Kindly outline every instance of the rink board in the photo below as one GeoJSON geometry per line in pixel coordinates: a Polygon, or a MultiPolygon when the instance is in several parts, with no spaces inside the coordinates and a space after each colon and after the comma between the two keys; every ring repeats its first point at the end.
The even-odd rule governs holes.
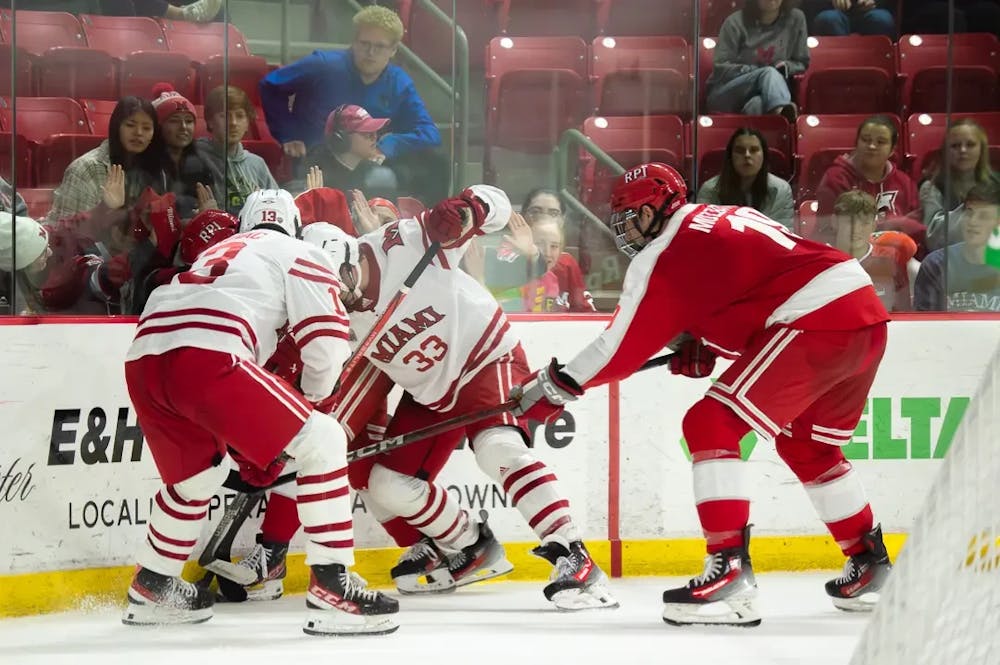
{"type": "MultiPolygon", "coordinates": [[[[0,519],[5,527],[0,538],[0,615],[29,613],[66,607],[66,599],[120,592],[127,583],[134,551],[144,537],[151,499],[158,486],[157,473],[131,409],[123,381],[122,361],[134,330],[134,322],[0,324],[0,519]],[[38,593],[47,586],[59,593],[38,593]]],[[[698,399],[710,383],[672,377],[666,370],[652,370],[592,392],[571,405],[563,419],[535,431],[535,454],[552,467],[597,558],[612,573],[628,575],[684,574],[699,570],[703,551],[691,495],[690,470],[680,424],[685,410],[698,399]]],[[[877,516],[887,532],[902,533],[909,527],[1000,336],[1000,319],[971,316],[961,321],[912,318],[891,323],[889,348],[852,443],[844,449],[863,477],[877,516]]],[[[771,444],[751,436],[742,442],[753,506],[755,569],[786,570],[837,567],[841,559],[793,475],[779,461],[771,444]]],[[[494,529],[505,543],[519,579],[546,577],[549,565],[527,554],[535,538],[503,492],[478,470],[471,454],[463,448],[453,456],[440,479],[456,499],[473,510],[487,509],[494,529]]],[[[605,316],[515,318],[532,366],[541,365],[554,355],[564,360],[604,329],[605,316]]],[[[359,501],[355,508],[358,571],[375,583],[388,582],[387,570],[399,554],[359,501]]],[[[300,555],[291,557],[289,589],[301,588],[305,578],[300,555]]],[[[210,532],[232,494],[214,499],[205,533],[210,532]]],[[[237,554],[250,548],[255,530],[247,526],[236,543],[237,554]]],[[[897,549],[903,538],[894,537],[890,546],[897,549]]],[[[301,551],[301,535],[292,548],[301,551]]]]}

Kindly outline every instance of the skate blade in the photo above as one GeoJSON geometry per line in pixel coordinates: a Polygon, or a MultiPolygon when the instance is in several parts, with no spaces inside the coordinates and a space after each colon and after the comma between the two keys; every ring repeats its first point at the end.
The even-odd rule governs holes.
{"type": "Polygon", "coordinates": [[[424,574],[403,575],[394,579],[398,592],[404,595],[442,594],[454,592],[458,585],[446,568],[439,568],[430,573],[424,574]]]}
{"type": "Polygon", "coordinates": [[[880,597],[880,593],[872,592],[853,598],[839,598],[831,597],[831,601],[836,608],[845,612],[860,613],[872,612],[877,604],[880,597]]]}
{"type": "Polygon", "coordinates": [[[216,559],[204,565],[204,569],[244,586],[252,585],[258,580],[256,572],[246,567],[227,561],[220,559],[216,559]]]}
{"type": "Polygon", "coordinates": [[[394,620],[395,615],[359,615],[351,614],[337,610],[324,610],[308,609],[306,620],[303,626],[303,631],[306,635],[328,637],[342,637],[390,634],[398,630],[399,624],[394,620]]]}
{"type": "Polygon", "coordinates": [[[488,566],[474,571],[470,574],[458,579],[456,583],[458,587],[460,587],[506,575],[513,571],[514,566],[505,558],[488,566]]]}
{"type": "Polygon", "coordinates": [[[280,599],[283,594],[283,584],[282,580],[268,580],[260,584],[246,588],[248,601],[268,601],[280,599]]]}
{"type": "Polygon", "coordinates": [[[213,611],[211,607],[195,610],[186,610],[175,608],[171,608],[153,604],[138,604],[129,602],[122,616],[122,624],[133,626],[151,626],[197,624],[204,623],[213,617],[213,611]]]}
{"type": "Polygon", "coordinates": [[[591,609],[615,609],[620,606],[618,602],[602,584],[594,584],[588,587],[579,589],[566,589],[554,593],[550,599],[560,611],[579,611],[591,609]]]}
{"type": "Polygon", "coordinates": [[[703,625],[724,625],[742,627],[754,627],[760,625],[761,617],[754,607],[752,598],[729,598],[724,600],[704,604],[682,603],[665,603],[662,616],[665,623],[674,626],[703,625]]]}

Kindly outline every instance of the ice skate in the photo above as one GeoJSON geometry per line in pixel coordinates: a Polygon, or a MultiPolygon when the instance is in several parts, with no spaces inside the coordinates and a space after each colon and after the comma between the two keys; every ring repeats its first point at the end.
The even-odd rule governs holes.
{"type": "Polygon", "coordinates": [[[398,614],[398,602],[382,593],[366,589],[362,579],[348,572],[342,564],[312,565],[310,583],[306,596],[307,618],[302,630],[307,634],[322,636],[375,635],[395,632],[399,628],[394,615],[398,614]]]}
{"type": "Polygon", "coordinates": [[[871,611],[877,602],[880,589],[884,586],[892,567],[883,541],[881,525],[877,526],[863,537],[863,542],[867,548],[865,552],[851,556],[846,562],[842,576],[827,582],[825,588],[835,607],[845,611],[871,611]]]}
{"type": "Polygon", "coordinates": [[[286,558],[288,550],[288,543],[271,543],[261,540],[258,535],[258,542],[254,549],[238,565],[253,572],[256,577],[254,582],[245,586],[247,600],[255,601],[272,600],[280,598],[283,593],[283,580],[286,575],[286,558]]]}
{"type": "Polygon", "coordinates": [[[455,582],[448,573],[445,558],[431,538],[425,537],[403,552],[396,566],[392,568],[390,574],[400,593],[405,594],[443,593],[453,591],[456,587],[455,582]]]}
{"type": "Polygon", "coordinates": [[[757,589],[748,551],[750,525],[743,531],[743,545],[706,556],[703,574],[688,581],[687,586],[666,590],[663,594],[663,620],[668,624],[677,626],[705,624],[709,625],[758,626],[762,621],[754,605],[757,589]]]}
{"type": "Polygon", "coordinates": [[[554,567],[550,577],[550,582],[543,590],[545,597],[560,609],[571,611],[601,608],[609,609],[618,607],[619,603],[606,588],[607,578],[591,557],[581,541],[568,542],[559,536],[550,536],[539,546],[533,549],[532,553],[549,561],[554,567]]]}
{"type": "Polygon", "coordinates": [[[480,511],[481,521],[478,526],[479,534],[476,542],[447,557],[449,574],[459,587],[505,575],[513,570],[513,565],[507,560],[504,548],[496,539],[488,525],[486,511],[480,511]]]}
{"type": "Polygon", "coordinates": [[[127,625],[162,625],[202,623],[212,618],[214,598],[208,589],[199,587],[180,578],[160,574],[148,569],[138,567],[127,593],[128,604],[122,616],[122,622],[127,625]]]}

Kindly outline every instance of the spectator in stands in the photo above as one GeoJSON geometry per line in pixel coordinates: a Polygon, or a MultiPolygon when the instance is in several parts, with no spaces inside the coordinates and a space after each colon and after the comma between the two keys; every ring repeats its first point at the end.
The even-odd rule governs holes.
{"type": "MultiPolygon", "coordinates": [[[[949,0],[907,0],[903,17],[903,34],[946,34],[949,30],[949,0]]],[[[987,32],[1000,36],[1000,4],[995,0],[953,0],[955,9],[954,16],[954,32],[987,32]]]]}
{"type": "Polygon", "coordinates": [[[199,155],[212,172],[214,199],[223,203],[221,208],[234,215],[238,215],[247,197],[256,189],[277,189],[278,185],[261,156],[245,151],[241,143],[255,117],[254,108],[248,96],[242,89],[232,86],[217,86],[206,95],[205,104],[206,124],[213,137],[198,139],[195,143],[199,155]]]}
{"type": "Polygon", "coordinates": [[[350,49],[317,51],[298,61],[269,73],[260,83],[260,95],[271,134],[282,144],[287,155],[296,158],[305,156],[309,148],[323,142],[325,123],[331,111],[344,104],[358,105],[376,117],[390,119],[392,131],[378,140],[379,153],[400,179],[403,189],[429,200],[436,200],[447,195],[448,169],[447,158],[433,149],[441,144],[441,137],[410,77],[399,67],[389,62],[396,52],[403,36],[403,25],[398,15],[387,7],[369,6],[354,15],[354,39],[350,49]]]}
{"type": "Polygon", "coordinates": [[[38,282],[46,267],[46,263],[52,252],[48,245],[48,234],[41,224],[30,218],[19,214],[12,215],[8,210],[0,211],[0,288],[0,315],[7,314],[19,315],[30,311],[28,294],[32,283],[38,282]],[[7,298],[12,280],[15,287],[12,304],[7,298]]]}
{"type": "Polygon", "coordinates": [[[531,227],[534,244],[539,250],[545,261],[546,272],[521,288],[523,310],[531,312],[595,312],[592,296],[586,289],[582,271],[573,256],[563,251],[565,244],[561,217],[546,217],[534,222],[531,227]]]}
{"type": "Polygon", "coordinates": [[[895,41],[896,35],[896,21],[891,9],[895,2],[891,0],[807,0],[806,7],[812,19],[812,35],[841,36],[857,33],[865,35],[884,35],[895,41]]]}
{"type": "Polygon", "coordinates": [[[198,186],[211,188],[214,182],[211,171],[194,146],[194,137],[196,114],[194,106],[167,83],[161,83],[154,87],[152,104],[155,108],[163,137],[167,155],[165,166],[167,174],[168,191],[173,192],[176,198],[177,211],[182,220],[189,220],[199,211],[198,186]]]}
{"type": "Polygon", "coordinates": [[[68,219],[80,213],[91,212],[91,222],[114,219],[120,221],[144,189],[151,187],[161,193],[166,190],[167,184],[163,165],[165,150],[155,111],[150,101],[127,95],[120,100],[110,116],[108,137],[99,146],[75,159],[66,169],[62,182],[53,194],[53,206],[47,218],[51,222],[68,219]],[[108,208],[109,201],[105,187],[112,166],[120,166],[124,172],[124,195],[116,208],[108,208]]]}
{"type": "Polygon", "coordinates": [[[748,115],[779,113],[794,121],[796,108],[792,101],[788,82],[792,76],[807,70],[809,58],[805,17],[792,0],[745,0],[743,9],[728,16],[722,26],[714,53],[713,70],[708,81],[707,109],[712,113],[742,113],[748,115]]]}
{"type": "Polygon", "coordinates": [[[531,228],[535,224],[550,219],[556,220],[561,226],[564,222],[564,209],[556,191],[545,188],[535,188],[528,193],[521,207],[522,214],[513,214],[507,226],[507,231],[496,250],[486,252],[484,258],[484,282],[504,308],[510,311],[522,311],[521,288],[529,282],[542,276],[547,270],[544,256],[535,243],[531,228]]]}
{"type": "Polygon", "coordinates": [[[912,309],[910,286],[920,264],[913,258],[917,250],[916,243],[904,233],[897,231],[876,231],[876,200],[869,194],[856,189],[842,193],[835,201],[833,223],[835,235],[834,246],[857,259],[870,275],[877,293],[888,311],[908,311],[912,309]]]}
{"type": "Polygon", "coordinates": [[[922,183],[919,190],[924,222],[927,227],[927,246],[931,251],[962,240],[961,207],[966,195],[976,184],[999,180],[990,165],[989,150],[989,139],[984,129],[974,120],[966,118],[955,121],[946,133],[940,154],[926,171],[926,178],[922,183]]]}
{"type": "Polygon", "coordinates": [[[839,156],[824,175],[817,189],[818,215],[815,239],[830,244],[835,240],[832,219],[836,198],[845,191],[857,189],[867,192],[875,198],[879,230],[900,230],[912,237],[920,249],[927,229],[919,220],[919,201],[915,184],[905,172],[895,167],[890,159],[899,139],[897,126],[889,117],[877,115],[865,119],[859,127],[856,137],[856,149],[851,153],[839,156]]]}
{"type": "Polygon", "coordinates": [[[10,212],[18,216],[28,216],[28,210],[27,205],[20,193],[17,193],[15,199],[15,193],[10,183],[0,176],[0,211],[10,212]]]}
{"type": "MultiPolygon", "coordinates": [[[[324,185],[347,192],[357,189],[368,192],[371,188],[371,183],[365,180],[375,171],[378,178],[378,167],[384,159],[378,148],[378,136],[388,123],[389,119],[372,117],[364,108],[356,105],[343,105],[330,112],[326,122],[323,143],[310,148],[305,159],[306,168],[320,167],[324,185]]],[[[396,192],[386,192],[391,198],[396,192]]]]}
{"type": "Polygon", "coordinates": [[[994,182],[985,182],[974,185],[966,195],[962,217],[962,230],[964,241],[931,252],[922,263],[916,279],[914,299],[915,309],[925,311],[977,311],[1000,312],[1000,270],[985,263],[985,249],[990,236],[1000,224],[1000,187],[994,182]]]}
{"type": "Polygon", "coordinates": [[[767,139],[756,129],[745,127],[736,130],[729,139],[721,173],[705,182],[697,193],[697,202],[721,205],[746,205],[756,209],[792,230],[794,223],[794,207],[792,190],[788,182],[769,172],[769,157],[767,139]]]}
{"type": "MultiPolygon", "coordinates": [[[[100,0],[102,14],[117,16],[144,16],[200,23],[209,22],[217,18],[221,12],[223,0],[173,0],[169,2],[165,0],[100,0]]],[[[78,13],[85,13],[91,10],[86,10],[78,13]]]]}

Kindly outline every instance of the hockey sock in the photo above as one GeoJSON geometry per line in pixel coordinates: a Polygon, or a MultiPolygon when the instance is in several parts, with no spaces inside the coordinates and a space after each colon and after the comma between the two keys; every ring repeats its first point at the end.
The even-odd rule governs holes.
{"type": "Polygon", "coordinates": [[[289,543],[300,526],[297,503],[295,499],[272,492],[268,498],[265,516],[261,527],[262,539],[269,543],[289,543]]]}

